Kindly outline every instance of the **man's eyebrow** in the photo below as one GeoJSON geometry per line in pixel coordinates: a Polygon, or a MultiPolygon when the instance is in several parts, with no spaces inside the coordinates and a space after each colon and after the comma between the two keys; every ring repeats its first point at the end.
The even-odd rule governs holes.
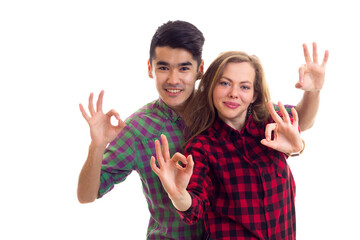
{"type": "Polygon", "coordinates": [[[179,66],[192,66],[192,63],[188,61],[186,62],[184,62],[177,65],[179,66]]]}
{"type": "Polygon", "coordinates": [[[163,65],[167,66],[171,65],[167,62],[163,61],[160,61],[156,62],[156,65],[163,65]]]}
{"type": "MultiPolygon", "coordinates": [[[[159,66],[159,65],[164,66],[170,66],[170,64],[168,62],[164,61],[160,61],[156,62],[156,65],[159,66]]],[[[183,62],[178,64],[178,67],[185,66],[192,66],[192,63],[188,61],[187,62],[183,62]]]]}

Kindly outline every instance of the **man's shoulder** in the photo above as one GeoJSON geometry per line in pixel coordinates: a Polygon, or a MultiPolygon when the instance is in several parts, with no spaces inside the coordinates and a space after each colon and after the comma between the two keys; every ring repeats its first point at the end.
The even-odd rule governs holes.
{"type": "Polygon", "coordinates": [[[158,133],[162,131],[164,124],[168,119],[164,113],[159,107],[158,100],[154,100],[140,108],[132,114],[125,120],[128,130],[138,137],[143,138],[151,138],[155,135],[157,138],[158,133]]]}
{"type": "Polygon", "coordinates": [[[143,106],[137,110],[126,119],[125,121],[127,124],[133,122],[141,120],[139,119],[150,118],[162,118],[162,115],[160,111],[159,110],[158,104],[158,100],[154,100],[154,101],[148,103],[143,106]]]}

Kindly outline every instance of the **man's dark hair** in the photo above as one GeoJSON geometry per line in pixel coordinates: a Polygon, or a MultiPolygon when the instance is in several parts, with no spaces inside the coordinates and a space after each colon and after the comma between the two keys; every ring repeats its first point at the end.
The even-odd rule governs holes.
{"type": "Polygon", "coordinates": [[[184,21],[176,20],[178,21],[169,21],[158,28],[153,37],[151,42],[150,49],[150,65],[155,56],[155,48],[168,46],[172,48],[180,48],[184,49],[188,51],[192,54],[194,60],[196,60],[199,67],[202,59],[202,52],[203,46],[205,39],[201,31],[192,24],[184,21]]]}

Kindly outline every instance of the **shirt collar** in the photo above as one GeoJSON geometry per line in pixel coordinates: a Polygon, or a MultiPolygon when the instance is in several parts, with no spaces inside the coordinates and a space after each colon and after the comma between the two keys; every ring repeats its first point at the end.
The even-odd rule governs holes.
{"type": "Polygon", "coordinates": [[[240,136],[244,136],[246,133],[254,137],[261,137],[263,138],[265,134],[264,129],[265,128],[260,125],[256,124],[251,115],[250,115],[246,121],[245,126],[239,131],[231,127],[218,117],[216,117],[213,127],[219,134],[226,138],[226,137],[235,138],[239,138],[240,136]]]}
{"type": "Polygon", "coordinates": [[[155,105],[159,108],[160,112],[159,115],[163,116],[164,118],[169,119],[174,122],[182,118],[172,109],[168,106],[166,104],[160,97],[155,103],[155,105]]]}

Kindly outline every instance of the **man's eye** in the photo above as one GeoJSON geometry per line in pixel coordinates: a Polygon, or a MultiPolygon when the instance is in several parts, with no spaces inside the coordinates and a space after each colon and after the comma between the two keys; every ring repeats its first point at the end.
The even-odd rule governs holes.
{"type": "Polygon", "coordinates": [[[168,70],[168,68],[166,67],[160,67],[157,69],[164,71],[168,70]]]}
{"type": "Polygon", "coordinates": [[[183,67],[179,70],[183,71],[187,71],[191,69],[188,67],[183,67]]]}

